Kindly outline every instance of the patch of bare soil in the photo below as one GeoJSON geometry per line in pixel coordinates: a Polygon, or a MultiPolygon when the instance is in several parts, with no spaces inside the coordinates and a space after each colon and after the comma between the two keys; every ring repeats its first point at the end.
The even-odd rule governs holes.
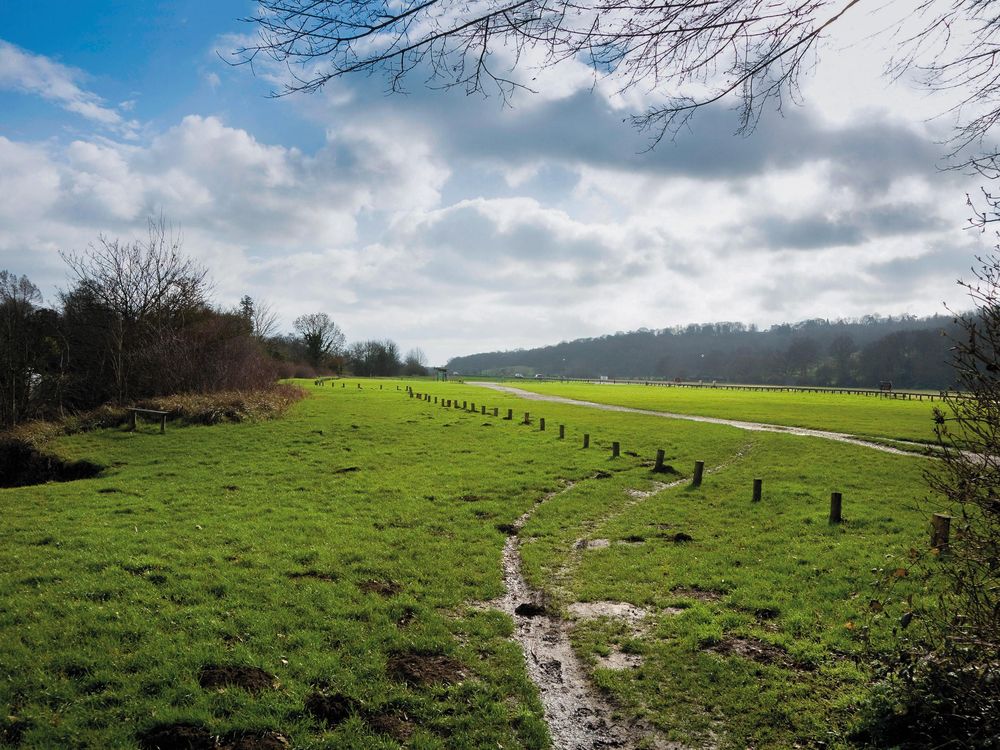
{"type": "Polygon", "coordinates": [[[641,490],[634,488],[625,489],[626,494],[637,500],[645,499],[655,495],[671,486],[661,482],[655,481],[651,483],[649,490],[641,490]]]}
{"type": "Polygon", "coordinates": [[[357,711],[359,704],[352,698],[339,694],[329,694],[317,690],[306,697],[304,705],[306,712],[330,727],[334,727],[346,720],[353,713],[357,711]]]}
{"type": "Polygon", "coordinates": [[[703,589],[699,587],[686,587],[678,586],[671,589],[671,593],[678,596],[708,602],[717,601],[723,597],[726,592],[715,590],[703,589]]]}
{"type": "Polygon", "coordinates": [[[767,643],[756,638],[740,636],[727,637],[707,650],[726,656],[739,656],[761,664],[769,664],[790,668],[808,669],[807,665],[797,664],[784,649],[779,646],[767,643]]]}
{"type": "Polygon", "coordinates": [[[205,726],[197,724],[181,722],[172,724],[158,725],[147,730],[138,736],[138,743],[142,750],[214,750],[216,746],[216,740],[205,726]]]}
{"type": "Polygon", "coordinates": [[[267,730],[268,731],[247,732],[238,730],[229,733],[220,738],[218,750],[286,750],[291,747],[289,740],[278,732],[267,730]]]}
{"type": "Polygon", "coordinates": [[[450,656],[439,654],[425,654],[410,652],[402,652],[390,656],[387,663],[387,672],[392,679],[414,686],[438,684],[457,684],[467,677],[463,664],[450,656]]]}
{"type": "Polygon", "coordinates": [[[602,601],[594,602],[578,602],[570,604],[567,608],[571,616],[575,619],[581,620],[607,618],[624,620],[632,624],[637,624],[648,616],[649,612],[643,608],[624,602],[602,601]]]}
{"type": "Polygon", "coordinates": [[[616,649],[612,653],[605,657],[598,657],[598,667],[611,670],[622,671],[636,669],[642,665],[644,661],[642,655],[625,653],[616,649]]]}
{"type": "Polygon", "coordinates": [[[254,694],[269,689],[274,689],[277,685],[277,678],[263,670],[256,667],[217,665],[207,665],[202,667],[199,673],[199,683],[203,689],[224,689],[228,687],[238,687],[254,694]]]}
{"type": "Polygon", "coordinates": [[[367,593],[374,593],[386,598],[396,595],[402,590],[402,586],[397,582],[390,580],[367,580],[358,584],[358,588],[367,593]]]}
{"type": "Polygon", "coordinates": [[[577,549],[603,549],[610,546],[610,541],[607,539],[580,539],[575,542],[574,547],[577,549]]]}
{"type": "Polygon", "coordinates": [[[416,724],[401,710],[373,714],[367,717],[367,722],[374,732],[390,736],[399,743],[406,743],[410,738],[416,729],[416,724]]]}

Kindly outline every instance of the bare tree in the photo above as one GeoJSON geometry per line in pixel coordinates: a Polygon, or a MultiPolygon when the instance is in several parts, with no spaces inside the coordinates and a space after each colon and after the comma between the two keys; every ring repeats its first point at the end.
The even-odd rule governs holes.
{"type": "MultiPolygon", "coordinates": [[[[814,62],[816,48],[824,33],[847,14],[887,4],[876,0],[488,0],[257,0],[257,15],[246,20],[257,26],[257,42],[237,51],[238,60],[251,63],[261,54],[288,65],[293,77],[278,94],[315,91],[334,78],[354,73],[386,73],[391,89],[400,89],[407,74],[417,69],[438,85],[463,87],[469,92],[499,91],[504,98],[521,85],[513,73],[529,58],[542,68],[571,60],[584,60],[598,76],[609,76],[622,91],[638,87],[652,103],[647,110],[632,117],[633,123],[652,132],[655,139],[683,123],[696,108],[737,97],[743,130],[753,128],[767,102],[778,106],[797,95],[799,75],[814,62]]],[[[996,59],[1000,22],[993,0],[919,0],[899,5],[898,31],[916,16],[923,24],[910,37],[894,40],[896,73],[919,66],[932,89],[961,89],[966,117],[960,122],[957,147],[980,141],[1000,119],[1000,80],[996,59]],[[967,37],[953,32],[964,24],[971,30],[967,37]]],[[[981,167],[996,170],[996,156],[974,159],[981,167]]]]}
{"type": "Polygon", "coordinates": [[[423,351],[416,347],[409,350],[404,359],[401,372],[405,375],[426,375],[427,371],[427,358],[423,351]]]}
{"type": "Polygon", "coordinates": [[[158,332],[175,326],[184,315],[205,305],[208,291],[207,270],[182,254],[180,238],[174,236],[162,218],[148,221],[148,239],[127,242],[102,236],[83,253],[63,253],[62,257],[69,266],[75,286],[63,295],[64,304],[72,308],[87,308],[100,313],[89,317],[101,329],[95,332],[102,340],[114,383],[114,398],[119,404],[128,400],[137,362],[156,339],[158,332]]]}
{"type": "Polygon", "coordinates": [[[328,356],[339,353],[343,349],[346,338],[337,324],[325,313],[320,312],[301,316],[294,321],[293,326],[300,335],[306,348],[307,358],[312,367],[320,367],[328,356]]]}
{"type": "Polygon", "coordinates": [[[3,370],[0,374],[0,427],[16,424],[25,413],[30,396],[32,375],[31,365],[36,356],[35,351],[37,344],[33,335],[32,314],[42,299],[40,291],[25,275],[19,276],[2,269],[0,273],[0,350],[3,356],[3,370]]]}
{"type": "Polygon", "coordinates": [[[278,315],[273,310],[270,304],[264,301],[255,300],[247,294],[241,298],[237,312],[248,324],[251,335],[258,341],[262,341],[274,335],[278,325],[278,315]]]}

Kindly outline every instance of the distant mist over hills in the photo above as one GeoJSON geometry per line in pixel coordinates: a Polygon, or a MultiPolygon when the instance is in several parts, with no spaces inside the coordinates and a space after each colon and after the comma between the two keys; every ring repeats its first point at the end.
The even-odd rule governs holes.
{"type": "Polygon", "coordinates": [[[655,330],[643,329],[565,342],[540,348],[475,354],[450,359],[448,369],[467,375],[512,376],[517,373],[529,377],[539,374],[553,377],[671,379],[748,383],[857,387],[877,387],[881,381],[892,381],[894,388],[949,388],[954,380],[948,357],[954,325],[952,317],[866,316],[860,319],[830,321],[818,318],[759,330],[754,326],[731,322],[700,324],[655,330]]]}

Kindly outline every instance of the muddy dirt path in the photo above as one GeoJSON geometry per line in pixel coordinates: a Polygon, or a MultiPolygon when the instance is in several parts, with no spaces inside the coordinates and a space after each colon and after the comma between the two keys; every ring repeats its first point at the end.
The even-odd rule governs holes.
{"type": "Polygon", "coordinates": [[[480,381],[468,384],[492,389],[530,400],[558,403],[597,409],[606,411],[632,413],[671,419],[676,419],[729,426],[745,430],[780,433],[825,439],[864,447],[896,455],[921,456],[922,454],[902,450],[878,443],[864,440],[853,435],[822,430],[694,415],[673,413],[593,402],[531,392],[493,382],[480,381]]]}
{"type": "MultiPolygon", "coordinates": [[[[595,750],[607,748],[636,748],[644,740],[645,747],[679,750],[680,746],[657,739],[651,729],[645,725],[623,721],[591,685],[584,665],[572,650],[569,635],[573,624],[546,610],[543,593],[529,586],[523,575],[519,539],[515,532],[505,543],[502,561],[506,593],[501,599],[487,604],[504,611],[514,619],[515,637],[522,647],[529,675],[539,690],[553,744],[557,750],[595,750]]],[[[572,488],[575,484],[568,481],[562,489],[545,495],[512,525],[518,533],[539,505],[572,488]]],[[[611,606],[625,607],[626,614],[640,619],[646,614],[634,606],[617,604],[611,606]]]]}

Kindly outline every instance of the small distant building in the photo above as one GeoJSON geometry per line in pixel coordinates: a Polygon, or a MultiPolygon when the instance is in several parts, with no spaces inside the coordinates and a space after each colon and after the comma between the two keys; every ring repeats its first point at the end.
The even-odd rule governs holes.
{"type": "Polygon", "coordinates": [[[433,368],[436,372],[435,379],[441,381],[448,381],[448,372],[446,367],[435,367],[433,368]]]}

